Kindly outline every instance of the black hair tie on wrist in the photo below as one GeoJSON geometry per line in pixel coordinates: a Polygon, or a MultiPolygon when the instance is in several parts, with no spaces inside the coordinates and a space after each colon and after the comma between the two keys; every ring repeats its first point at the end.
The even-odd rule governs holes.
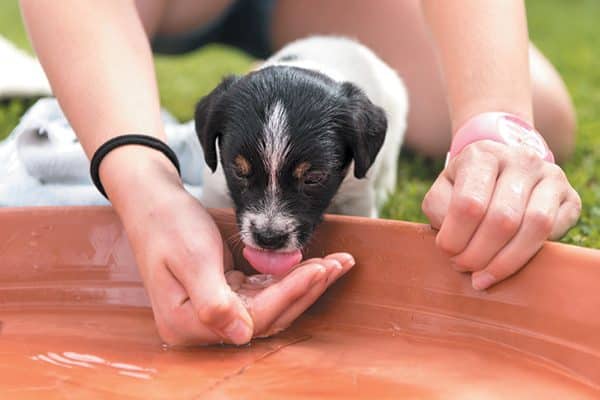
{"type": "Polygon", "coordinates": [[[150,147],[163,153],[175,166],[179,175],[181,174],[179,162],[175,152],[165,143],[160,140],[148,135],[132,134],[128,134],[115,137],[109,140],[99,147],[94,154],[91,160],[90,167],[90,173],[92,181],[101,194],[108,199],[108,197],[100,180],[99,173],[99,167],[104,157],[111,151],[121,146],[128,145],[140,145],[150,147]]]}

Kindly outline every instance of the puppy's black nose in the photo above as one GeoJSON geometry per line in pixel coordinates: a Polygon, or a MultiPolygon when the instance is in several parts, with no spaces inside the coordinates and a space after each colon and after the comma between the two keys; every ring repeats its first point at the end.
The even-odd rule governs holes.
{"type": "Polygon", "coordinates": [[[253,232],[253,237],[256,244],[262,248],[275,250],[280,248],[284,246],[288,240],[290,234],[286,233],[275,232],[268,230],[269,231],[257,232],[253,232]]]}

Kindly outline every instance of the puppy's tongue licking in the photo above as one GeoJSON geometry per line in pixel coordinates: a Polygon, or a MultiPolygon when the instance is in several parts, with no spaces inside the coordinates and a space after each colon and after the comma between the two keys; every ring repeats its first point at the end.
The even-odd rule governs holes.
{"type": "Polygon", "coordinates": [[[243,255],[253,268],[263,274],[283,275],[302,260],[302,255],[300,251],[296,250],[292,252],[279,252],[260,250],[246,246],[243,251],[243,255]]]}

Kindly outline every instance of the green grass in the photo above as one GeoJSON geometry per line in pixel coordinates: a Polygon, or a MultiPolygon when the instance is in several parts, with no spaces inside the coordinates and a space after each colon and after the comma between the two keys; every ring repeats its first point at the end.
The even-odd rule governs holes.
{"type": "MultiPolygon", "coordinates": [[[[596,118],[596,111],[600,105],[600,29],[597,22],[600,11],[600,2],[596,0],[527,0],[530,36],[536,44],[553,63],[564,78],[575,103],[579,120],[578,142],[574,157],[564,167],[571,181],[583,199],[583,210],[581,220],[570,232],[562,241],[583,246],[600,248],[600,224],[593,224],[600,221],[600,119],[596,118]]],[[[214,87],[225,74],[242,72],[248,68],[252,60],[240,52],[218,46],[211,46],[183,56],[172,57],[156,56],[156,65],[162,104],[181,120],[191,119],[195,101],[214,87]]],[[[385,217],[415,221],[426,221],[420,210],[420,202],[442,166],[442,161],[432,161],[404,152],[400,162],[398,189],[384,209],[385,217]]],[[[21,23],[16,0],[5,0],[0,3],[0,35],[7,37],[24,49],[32,51],[21,23]]],[[[5,137],[16,124],[20,116],[33,101],[7,101],[0,103],[0,138],[5,137]]]]}

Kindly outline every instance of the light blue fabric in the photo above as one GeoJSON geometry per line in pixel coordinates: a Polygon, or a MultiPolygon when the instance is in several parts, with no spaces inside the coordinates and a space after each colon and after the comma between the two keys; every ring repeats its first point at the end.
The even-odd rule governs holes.
{"type": "MultiPolygon", "coordinates": [[[[23,116],[20,122],[7,139],[0,143],[0,206],[5,207],[30,206],[101,205],[109,203],[92,184],[89,173],[89,161],[55,98],[43,98],[34,104],[23,116]]],[[[202,195],[202,172],[205,165],[201,148],[196,135],[193,121],[181,124],[163,110],[163,119],[168,143],[178,156],[181,165],[182,179],[187,190],[198,199],[202,195]]]]}

